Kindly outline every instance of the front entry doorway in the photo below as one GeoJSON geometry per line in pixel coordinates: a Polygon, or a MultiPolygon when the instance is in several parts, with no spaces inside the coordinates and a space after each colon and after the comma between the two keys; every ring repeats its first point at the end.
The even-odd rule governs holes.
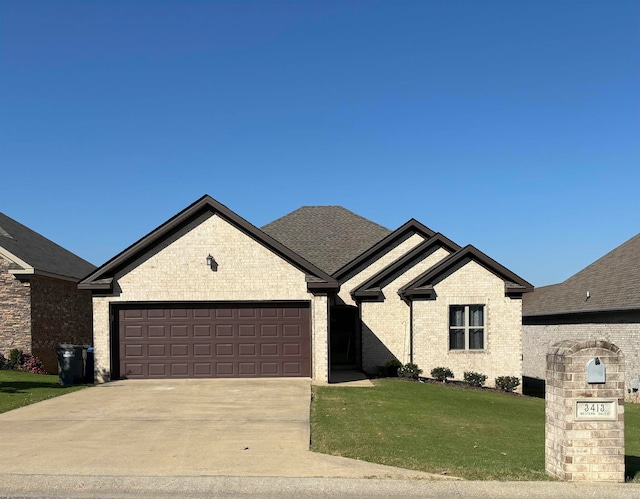
{"type": "Polygon", "coordinates": [[[331,308],[330,337],[330,356],[332,369],[352,369],[360,367],[360,344],[358,332],[359,330],[358,326],[359,316],[357,307],[346,305],[336,305],[331,308]]]}

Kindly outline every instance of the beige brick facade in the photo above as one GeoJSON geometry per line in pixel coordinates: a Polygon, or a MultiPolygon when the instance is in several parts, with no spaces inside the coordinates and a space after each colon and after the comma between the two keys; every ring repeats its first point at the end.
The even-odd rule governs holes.
{"type": "Polygon", "coordinates": [[[116,302],[185,301],[288,301],[295,300],[311,302],[312,320],[311,330],[313,350],[312,365],[314,380],[322,382],[328,379],[327,352],[327,296],[315,296],[308,292],[304,273],[275,253],[217,215],[201,217],[157,248],[115,275],[114,286],[115,293],[111,296],[94,296],[94,338],[96,369],[100,380],[110,376],[109,305],[116,302]],[[214,273],[206,264],[207,254],[213,255],[219,266],[214,273]]]}
{"type": "Polygon", "coordinates": [[[521,299],[505,297],[505,282],[473,260],[465,265],[434,286],[436,300],[413,300],[413,311],[414,360],[427,376],[434,367],[448,367],[453,371],[456,379],[463,379],[464,371],[475,371],[488,376],[487,385],[492,387],[497,376],[515,376],[520,378],[522,373],[521,310],[521,299]],[[485,305],[485,349],[476,351],[462,350],[449,350],[449,305],[485,305]]]}
{"type": "Polygon", "coordinates": [[[410,344],[410,306],[397,295],[398,289],[430,268],[450,254],[447,250],[440,248],[423,260],[419,262],[382,289],[385,298],[384,302],[362,302],[361,307],[362,335],[363,369],[367,372],[376,373],[379,366],[383,366],[386,361],[396,358],[404,364],[409,362],[410,344]]]}
{"type": "Polygon", "coordinates": [[[341,286],[339,297],[343,300],[345,304],[352,305],[356,305],[350,294],[352,290],[383,269],[406,254],[425,240],[423,236],[419,234],[415,234],[378,259],[374,261],[368,266],[350,279],[344,282],[341,286]]]}

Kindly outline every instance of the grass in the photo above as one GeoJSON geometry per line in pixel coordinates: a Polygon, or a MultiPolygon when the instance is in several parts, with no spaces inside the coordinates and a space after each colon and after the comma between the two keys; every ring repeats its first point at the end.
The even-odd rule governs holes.
{"type": "Polygon", "coordinates": [[[75,391],[83,388],[87,385],[61,386],[57,375],[43,375],[14,370],[0,370],[0,414],[27,405],[75,391]]]}
{"type": "MultiPolygon", "coordinates": [[[[544,443],[545,405],[542,399],[516,396],[489,391],[463,389],[437,384],[414,383],[398,380],[378,380],[375,388],[315,387],[311,415],[312,427],[312,447],[314,451],[400,467],[476,480],[550,480],[544,469],[544,443]]],[[[640,473],[640,406],[625,405],[627,472],[632,477],[640,473]]]]}

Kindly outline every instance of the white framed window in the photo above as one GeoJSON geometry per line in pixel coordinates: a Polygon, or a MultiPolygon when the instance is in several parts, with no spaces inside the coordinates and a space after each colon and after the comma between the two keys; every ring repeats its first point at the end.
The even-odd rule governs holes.
{"type": "Polygon", "coordinates": [[[449,311],[449,350],[480,350],[484,349],[485,339],[485,305],[451,305],[449,311]]]}

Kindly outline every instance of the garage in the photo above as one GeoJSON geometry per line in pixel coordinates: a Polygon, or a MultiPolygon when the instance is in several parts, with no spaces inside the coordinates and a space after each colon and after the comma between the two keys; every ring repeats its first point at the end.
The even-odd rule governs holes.
{"type": "Polygon", "coordinates": [[[251,303],[131,304],[117,307],[113,314],[117,319],[118,347],[116,364],[119,368],[118,377],[131,379],[162,378],[311,377],[311,344],[309,303],[290,303],[251,303]]]}

